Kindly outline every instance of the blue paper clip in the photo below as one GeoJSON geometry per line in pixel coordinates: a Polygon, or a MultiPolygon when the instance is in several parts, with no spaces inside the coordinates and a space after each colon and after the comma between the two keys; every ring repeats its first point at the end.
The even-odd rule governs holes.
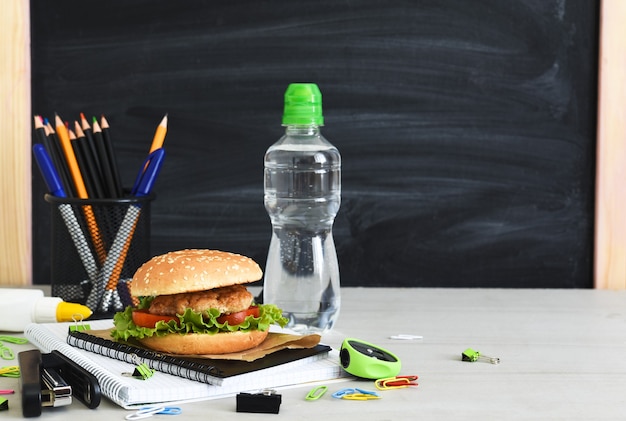
{"type": "Polygon", "coordinates": [[[145,407],[141,408],[134,413],[130,414],[125,417],[126,420],[136,420],[150,417],[157,414],[162,415],[178,415],[182,413],[182,409],[179,407],[172,407],[163,406],[159,407],[145,407]]]}
{"type": "Polygon", "coordinates": [[[358,388],[343,388],[332,394],[333,398],[341,399],[351,395],[367,396],[371,396],[373,398],[378,398],[379,394],[374,391],[370,391],[358,388]]]}

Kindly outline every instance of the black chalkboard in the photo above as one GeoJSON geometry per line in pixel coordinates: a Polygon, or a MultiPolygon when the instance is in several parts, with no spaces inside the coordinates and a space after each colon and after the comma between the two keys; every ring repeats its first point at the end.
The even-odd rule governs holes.
{"type": "MultiPolygon", "coordinates": [[[[324,96],[326,124],[323,132],[343,153],[343,201],[334,229],[343,286],[592,287],[598,10],[598,3],[585,0],[396,0],[192,1],[148,0],[93,2],[81,0],[32,1],[32,113],[74,119],[81,112],[91,115],[107,114],[125,185],[131,185],[162,115],[168,112],[167,159],[156,188],[157,197],[152,210],[152,254],[188,247],[216,248],[247,254],[264,266],[272,228],[262,198],[263,153],[281,134],[282,95],[289,82],[317,82],[324,96]]],[[[33,169],[33,254],[35,283],[48,283],[50,261],[49,212],[40,175],[33,169]]]]}

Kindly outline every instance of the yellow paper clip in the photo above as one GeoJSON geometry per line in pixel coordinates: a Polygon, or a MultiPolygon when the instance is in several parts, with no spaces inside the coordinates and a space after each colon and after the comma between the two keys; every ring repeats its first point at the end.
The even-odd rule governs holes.
{"type": "Polygon", "coordinates": [[[341,398],[347,400],[373,400],[380,399],[380,396],[374,394],[368,393],[354,393],[350,394],[347,394],[342,396],[341,398]]]}
{"type": "Polygon", "coordinates": [[[394,389],[403,388],[411,386],[418,386],[418,383],[416,381],[419,377],[416,375],[408,375],[406,376],[397,376],[383,379],[379,379],[375,381],[375,385],[377,389],[382,390],[387,390],[394,389]]]}
{"type": "Polygon", "coordinates": [[[19,378],[20,376],[20,370],[19,366],[8,366],[0,368],[0,376],[6,377],[19,378]]]}
{"type": "Polygon", "coordinates": [[[308,401],[313,401],[317,400],[323,396],[326,392],[329,389],[325,386],[319,386],[314,388],[309,392],[305,398],[308,401]]]}

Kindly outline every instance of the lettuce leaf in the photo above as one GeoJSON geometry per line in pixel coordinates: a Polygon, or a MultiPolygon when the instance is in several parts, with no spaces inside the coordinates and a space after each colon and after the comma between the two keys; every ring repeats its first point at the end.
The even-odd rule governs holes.
{"type": "MultiPolygon", "coordinates": [[[[259,317],[249,316],[240,324],[231,326],[227,323],[220,323],[216,320],[221,314],[217,309],[210,309],[201,313],[187,308],[183,314],[178,314],[179,323],[174,320],[167,322],[159,321],[154,328],[147,328],[136,325],[132,320],[133,307],[129,306],[123,311],[115,314],[113,321],[115,327],[112,332],[112,336],[117,340],[127,340],[131,338],[141,339],[146,337],[161,336],[173,333],[183,334],[192,333],[214,334],[220,332],[228,332],[258,330],[267,331],[272,323],[284,327],[288,321],[282,314],[282,310],[271,304],[259,305],[259,317]]],[[[137,308],[141,309],[149,307],[151,298],[143,299],[137,308]]]]}

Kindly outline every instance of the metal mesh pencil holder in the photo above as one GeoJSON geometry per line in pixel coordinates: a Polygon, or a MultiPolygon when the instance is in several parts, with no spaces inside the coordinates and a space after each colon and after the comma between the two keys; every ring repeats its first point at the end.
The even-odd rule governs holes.
{"type": "Polygon", "coordinates": [[[106,317],[132,303],[127,284],[137,269],[150,258],[150,208],[154,195],[113,199],[85,199],[63,198],[48,194],[43,197],[52,207],[51,218],[51,295],[59,297],[66,301],[87,305],[96,316],[106,317]]]}

